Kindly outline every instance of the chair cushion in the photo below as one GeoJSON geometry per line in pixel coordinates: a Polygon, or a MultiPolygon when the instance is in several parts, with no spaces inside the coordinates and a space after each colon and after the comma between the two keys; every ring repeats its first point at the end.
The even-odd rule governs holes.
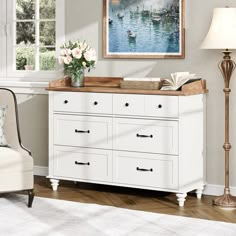
{"type": "Polygon", "coordinates": [[[33,169],[33,160],[31,156],[29,155],[23,155],[20,153],[16,151],[11,148],[5,147],[0,147],[0,173],[7,172],[19,172],[32,171],[33,169]]]}
{"type": "Polygon", "coordinates": [[[4,131],[3,127],[4,125],[6,115],[7,111],[7,106],[5,105],[1,106],[0,107],[0,146],[6,146],[8,145],[7,142],[4,131]]]}

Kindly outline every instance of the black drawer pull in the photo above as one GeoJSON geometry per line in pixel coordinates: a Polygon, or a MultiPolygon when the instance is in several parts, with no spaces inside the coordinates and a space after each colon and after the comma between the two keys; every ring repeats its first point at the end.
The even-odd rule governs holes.
{"type": "Polygon", "coordinates": [[[125,106],[128,107],[129,105],[129,103],[125,103],[125,106]]]}
{"type": "Polygon", "coordinates": [[[88,165],[89,167],[90,163],[90,162],[85,163],[81,162],[79,162],[75,161],[75,164],[78,165],[88,165]]]}
{"type": "Polygon", "coordinates": [[[79,130],[75,129],[75,133],[88,133],[89,135],[90,131],[91,130],[83,131],[84,130],[79,130]]]}
{"type": "Polygon", "coordinates": [[[143,135],[137,134],[136,136],[139,138],[153,138],[153,135],[143,135]]]}
{"type": "Polygon", "coordinates": [[[98,103],[96,100],[94,103],[95,106],[99,104],[98,103]]]}
{"type": "Polygon", "coordinates": [[[161,103],[160,105],[159,103],[158,108],[161,109],[162,107],[161,103]]]}
{"type": "Polygon", "coordinates": [[[151,169],[145,169],[137,167],[136,169],[137,171],[148,172],[153,172],[153,171],[152,167],[151,169]]]}
{"type": "Polygon", "coordinates": [[[68,102],[68,100],[66,100],[65,99],[64,104],[67,104],[68,102]]]}

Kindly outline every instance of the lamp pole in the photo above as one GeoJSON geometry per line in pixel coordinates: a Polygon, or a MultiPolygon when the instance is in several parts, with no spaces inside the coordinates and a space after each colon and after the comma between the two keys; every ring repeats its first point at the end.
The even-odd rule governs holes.
{"type": "Polygon", "coordinates": [[[230,194],[229,181],[229,154],[231,147],[231,145],[229,141],[229,97],[231,90],[229,87],[232,74],[236,67],[236,62],[232,61],[230,56],[231,52],[227,48],[224,52],[223,50],[224,55],[223,59],[224,60],[219,63],[219,68],[223,76],[224,80],[225,87],[223,91],[224,91],[225,95],[225,142],[223,146],[223,147],[225,151],[225,184],[224,193],[223,195],[218,197],[213,200],[213,204],[218,206],[225,207],[236,207],[236,197],[235,197],[230,194]]]}

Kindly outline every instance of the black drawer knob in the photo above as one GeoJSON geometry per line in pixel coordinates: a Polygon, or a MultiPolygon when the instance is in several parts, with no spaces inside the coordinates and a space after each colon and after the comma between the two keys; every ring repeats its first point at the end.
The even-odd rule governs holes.
{"type": "Polygon", "coordinates": [[[129,103],[125,103],[125,106],[128,107],[129,107],[129,103]]]}
{"type": "Polygon", "coordinates": [[[66,100],[65,99],[64,104],[67,104],[68,102],[68,100],[66,100]]]}
{"type": "Polygon", "coordinates": [[[162,107],[161,103],[160,105],[159,103],[158,108],[161,109],[162,107]]]}
{"type": "Polygon", "coordinates": [[[95,106],[99,104],[98,103],[96,100],[94,103],[95,106]]]}

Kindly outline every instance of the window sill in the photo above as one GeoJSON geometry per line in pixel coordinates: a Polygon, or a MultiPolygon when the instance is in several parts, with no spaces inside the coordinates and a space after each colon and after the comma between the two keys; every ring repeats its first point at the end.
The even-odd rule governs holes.
{"type": "Polygon", "coordinates": [[[49,82],[34,82],[18,81],[14,81],[0,80],[0,87],[10,89],[16,93],[21,94],[48,94],[48,92],[44,89],[47,87],[48,87],[49,82]]]}

